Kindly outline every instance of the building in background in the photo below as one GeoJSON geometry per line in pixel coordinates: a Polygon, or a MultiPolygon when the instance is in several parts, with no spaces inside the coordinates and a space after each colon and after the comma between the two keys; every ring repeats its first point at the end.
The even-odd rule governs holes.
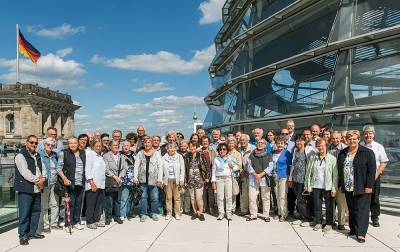
{"type": "Polygon", "coordinates": [[[283,127],[289,118],[295,121],[297,131],[314,123],[337,130],[356,129],[361,130],[364,124],[376,125],[376,140],[384,145],[390,158],[390,162],[384,175],[385,181],[400,182],[400,93],[400,1],[396,0],[264,0],[227,0],[222,10],[223,16],[222,26],[215,39],[217,53],[209,68],[211,80],[211,89],[205,99],[209,110],[204,122],[204,127],[209,130],[219,128],[223,132],[231,132],[239,129],[249,133],[253,128],[276,129],[283,127]]]}
{"type": "Polygon", "coordinates": [[[4,85],[0,84],[0,228],[3,224],[17,219],[16,196],[13,189],[15,165],[14,164],[14,157],[18,147],[24,145],[27,137],[32,134],[37,135],[40,139],[44,136],[47,128],[51,126],[57,128],[59,138],[66,139],[74,134],[74,112],[81,107],[74,105],[70,95],[51,90],[38,85],[17,83],[13,85],[4,85]]]}

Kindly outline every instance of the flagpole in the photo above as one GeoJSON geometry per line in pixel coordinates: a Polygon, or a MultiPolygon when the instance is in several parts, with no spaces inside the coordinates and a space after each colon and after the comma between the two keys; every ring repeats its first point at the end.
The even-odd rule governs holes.
{"type": "Polygon", "coordinates": [[[17,23],[16,25],[16,83],[20,82],[19,81],[19,27],[17,23]]]}

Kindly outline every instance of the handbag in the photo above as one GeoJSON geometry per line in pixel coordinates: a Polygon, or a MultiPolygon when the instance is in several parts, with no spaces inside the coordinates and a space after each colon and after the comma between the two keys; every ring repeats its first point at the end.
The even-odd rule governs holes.
{"type": "MultiPolygon", "coordinates": [[[[120,185],[111,177],[106,176],[105,183],[105,191],[108,192],[118,192],[119,190],[120,185]]],[[[120,156],[119,161],[118,167],[118,171],[117,175],[119,175],[121,170],[121,166],[122,160],[120,156]]]]}
{"type": "Polygon", "coordinates": [[[275,181],[275,180],[274,176],[272,176],[266,175],[265,177],[267,186],[273,188],[271,187],[275,187],[276,186],[275,181]]]}
{"type": "Polygon", "coordinates": [[[297,208],[299,213],[306,219],[310,219],[311,217],[311,211],[309,207],[310,201],[310,196],[305,195],[301,195],[301,196],[297,198],[297,208]]]}
{"type": "Polygon", "coordinates": [[[236,178],[232,176],[232,192],[234,196],[238,195],[240,193],[240,189],[239,184],[236,178]]]}

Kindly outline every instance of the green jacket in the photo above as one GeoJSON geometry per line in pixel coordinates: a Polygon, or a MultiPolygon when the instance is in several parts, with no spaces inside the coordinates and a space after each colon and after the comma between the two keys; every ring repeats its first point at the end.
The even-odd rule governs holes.
{"type": "MultiPolygon", "coordinates": [[[[328,191],[336,192],[338,187],[338,174],[336,158],[332,155],[328,153],[325,157],[326,166],[325,173],[325,189],[328,191]]],[[[318,162],[320,162],[319,155],[318,153],[313,153],[315,154],[312,154],[307,164],[307,170],[304,184],[305,188],[313,188],[315,179],[315,177],[317,173],[318,162]]]]}

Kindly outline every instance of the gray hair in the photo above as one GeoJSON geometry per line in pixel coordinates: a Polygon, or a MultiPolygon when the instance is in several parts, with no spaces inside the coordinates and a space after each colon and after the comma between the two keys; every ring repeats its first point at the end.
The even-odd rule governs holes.
{"type": "Polygon", "coordinates": [[[233,142],[236,144],[237,144],[237,141],[235,137],[229,137],[227,141],[228,143],[232,141],[233,142]]]}
{"type": "Polygon", "coordinates": [[[247,134],[242,134],[240,138],[242,138],[242,137],[246,139],[246,141],[249,141],[250,140],[250,136],[247,134]]]}
{"type": "Polygon", "coordinates": [[[363,132],[366,133],[364,132],[370,131],[374,133],[375,133],[375,129],[374,126],[370,125],[365,125],[363,128],[363,132]]]}
{"type": "Polygon", "coordinates": [[[173,149],[177,150],[178,148],[177,144],[174,142],[170,142],[172,143],[168,143],[166,147],[168,151],[168,149],[173,149]]]}
{"type": "Polygon", "coordinates": [[[254,134],[256,130],[260,130],[262,135],[263,133],[263,129],[261,128],[256,128],[252,130],[253,135],[254,134]]]}
{"type": "Polygon", "coordinates": [[[44,140],[45,145],[46,143],[50,143],[51,142],[55,144],[55,139],[53,137],[49,137],[44,140]]]}
{"type": "Polygon", "coordinates": [[[109,147],[112,147],[113,145],[113,144],[117,143],[118,147],[120,142],[116,140],[113,140],[109,142],[109,147]]]}

